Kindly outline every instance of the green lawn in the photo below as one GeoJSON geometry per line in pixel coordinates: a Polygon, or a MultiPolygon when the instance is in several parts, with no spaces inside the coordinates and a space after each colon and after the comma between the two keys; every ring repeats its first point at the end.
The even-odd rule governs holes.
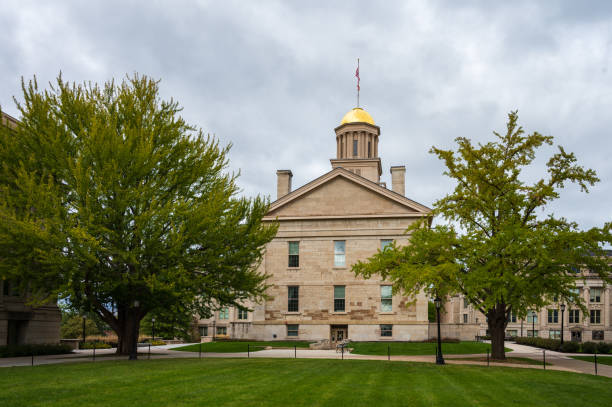
{"type": "MultiPolygon", "coordinates": [[[[262,350],[266,347],[270,346],[274,348],[294,348],[295,345],[299,348],[308,348],[311,342],[303,341],[272,341],[266,342],[248,341],[221,341],[215,342],[202,343],[202,352],[219,353],[230,353],[247,352],[247,345],[249,345],[250,351],[253,352],[262,350]]],[[[194,344],[186,346],[171,349],[173,350],[195,352],[199,352],[200,344],[194,344]]]]}
{"type": "Polygon", "coordinates": [[[241,406],[352,406],[528,406],[608,406],[612,396],[612,379],[597,376],[545,370],[427,364],[383,361],[288,359],[167,359],[146,361],[109,361],[28,367],[0,368],[0,406],[46,406],[101,406],[105,407],[122,406],[241,406]]]}
{"type": "MultiPolygon", "coordinates": [[[[612,356],[598,356],[597,359],[597,363],[599,364],[612,365],[612,356]]],[[[571,358],[579,360],[581,360],[594,363],[594,358],[591,354],[591,356],[571,356],[571,358]]]]}
{"type": "MultiPolygon", "coordinates": [[[[506,357],[505,361],[501,362],[497,360],[490,360],[491,363],[503,363],[514,364],[537,365],[542,366],[542,361],[534,359],[527,358],[521,357],[506,357]]],[[[458,360],[483,362],[486,363],[487,361],[486,357],[447,357],[446,360],[458,360]]],[[[546,366],[551,366],[552,364],[546,361],[546,366]]]]}
{"type": "MultiPolygon", "coordinates": [[[[436,343],[412,342],[351,342],[350,346],[355,354],[374,355],[387,355],[389,346],[391,355],[436,355],[436,343]]],[[[458,343],[442,343],[442,348],[443,354],[476,354],[485,353],[490,348],[490,344],[479,342],[460,342],[458,343]]],[[[506,348],[506,352],[510,352],[511,349],[506,348]]]]}

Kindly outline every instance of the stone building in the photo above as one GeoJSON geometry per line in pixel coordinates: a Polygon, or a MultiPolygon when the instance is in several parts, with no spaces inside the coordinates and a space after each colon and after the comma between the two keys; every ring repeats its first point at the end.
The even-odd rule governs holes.
{"type": "MultiPolygon", "coordinates": [[[[0,346],[7,345],[53,343],[58,343],[60,338],[60,328],[61,314],[56,304],[48,304],[38,307],[32,307],[28,305],[26,299],[16,289],[16,284],[6,280],[0,280],[0,346]]],[[[0,124],[13,128],[19,123],[16,119],[2,112],[0,124]]]]}
{"type": "MultiPolygon", "coordinates": [[[[601,341],[612,342],[612,322],[611,318],[612,308],[612,288],[604,285],[598,275],[585,270],[584,277],[577,278],[575,288],[582,298],[587,307],[588,311],[586,315],[577,307],[570,303],[564,304],[566,308],[562,311],[561,304],[557,302],[538,310],[531,311],[525,319],[521,320],[516,315],[512,315],[506,329],[506,337],[530,336],[559,339],[561,335],[561,321],[563,317],[563,334],[564,340],[580,342],[593,341],[601,341]]],[[[477,310],[462,296],[455,296],[450,299],[445,308],[445,312],[441,318],[443,322],[455,324],[478,324],[479,335],[488,335],[488,328],[486,318],[481,312],[477,310]]],[[[612,250],[608,253],[612,257],[612,250]]]]}
{"type": "Polygon", "coordinates": [[[380,179],[382,166],[378,151],[380,129],[369,114],[361,108],[354,108],[345,115],[335,131],[337,154],[331,161],[331,171],[292,191],[292,171],[277,170],[277,200],[273,202],[264,220],[270,222],[279,221],[278,235],[268,244],[259,272],[270,274],[269,299],[262,304],[246,304],[252,311],[229,308],[218,310],[213,318],[199,321],[200,334],[205,338],[224,337],[264,340],[329,340],[333,342],[347,338],[354,340],[423,340],[429,338],[428,300],[423,293],[409,299],[392,293],[390,284],[375,277],[367,280],[355,277],[351,270],[353,264],[374,254],[394,240],[400,245],[407,244],[409,237],[403,233],[412,222],[431,213],[430,209],[405,196],[405,166],[390,167],[392,183],[390,190],[380,179]]]}

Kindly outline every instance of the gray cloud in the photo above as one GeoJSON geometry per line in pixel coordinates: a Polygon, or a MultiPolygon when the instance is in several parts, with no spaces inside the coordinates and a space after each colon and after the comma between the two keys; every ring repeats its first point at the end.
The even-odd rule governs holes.
{"type": "MultiPolygon", "coordinates": [[[[453,186],[442,174],[443,166],[427,152],[432,145],[452,149],[455,136],[466,136],[479,141],[490,139],[492,130],[503,130],[507,112],[518,108],[525,130],[554,135],[557,143],[576,153],[582,163],[595,169],[602,180],[589,195],[579,194],[571,185],[552,209],[587,227],[609,221],[612,214],[607,200],[612,196],[612,165],[608,156],[612,148],[611,84],[612,6],[609,2],[589,2],[588,7],[573,1],[547,2],[448,2],[339,2],[224,1],[124,2],[115,1],[5,2],[0,9],[0,24],[6,33],[0,49],[0,106],[10,114],[17,114],[10,97],[20,94],[19,79],[36,75],[42,83],[53,80],[61,69],[66,80],[100,82],[138,72],[160,78],[163,95],[180,100],[188,121],[219,137],[223,143],[232,142],[231,169],[241,171],[240,184],[246,195],[263,194],[275,198],[275,169],[290,168],[294,174],[294,185],[299,186],[331,169],[328,160],[336,153],[333,129],[355,102],[355,59],[361,57],[362,103],[382,128],[380,151],[387,181],[389,165],[407,165],[407,195],[429,206],[453,186]]],[[[542,170],[543,158],[525,176],[533,178],[542,170]]]]}

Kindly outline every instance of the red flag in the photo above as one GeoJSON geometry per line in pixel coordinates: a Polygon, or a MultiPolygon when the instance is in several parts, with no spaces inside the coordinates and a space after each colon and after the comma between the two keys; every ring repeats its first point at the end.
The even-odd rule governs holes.
{"type": "Polygon", "coordinates": [[[358,66],[356,70],[355,76],[356,76],[358,80],[357,85],[357,89],[359,92],[360,88],[360,84],[359,67],[359,63],[358,61],[358,66]]]}

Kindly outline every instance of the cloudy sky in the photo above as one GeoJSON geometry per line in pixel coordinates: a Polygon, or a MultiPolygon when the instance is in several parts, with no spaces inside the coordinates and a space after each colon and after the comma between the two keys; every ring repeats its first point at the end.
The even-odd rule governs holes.
{"type": "MultiPolygon", "coordinates": [[[[389,166],[404,164],[407,169],[407,196],[429,206],[453,187],[442,174],[443,166],[428,151],[432,145],[452,149],[454,137],[465,136],[480,141],[490,140],[493,129],[503,131],[507,113],[517,108],[524,129],[555,136],[555,142],[576,153],[581,162],[596,170],[602,181],[586,196],[570,185],[551,209],[588,227],[612,220],[612,169],[612,2],[547,1],[501,2],[493,7],[490,1],[441,1],[166,1],[0,1],[0,25],[4,34],[0,47],[0,106],[9,114],[18,115],[11,97],[20,98],[20,79],[36,75],[42,84],[53,80],[61,70],[66,80],[100,82],[138,72],[160,79],[163,96],[176,98],[184,107],[184,118],[227,143],[232,143],[231,169],[241,171],[240,184],[245,195],[264,194],[276,199],[276,169],[292,169],[295,188],[330,170],[329,159],[335,155],[334,127],[355,104],[355,59],[361,58],[361,103],[382,129],[379,150],[384,170],[383,180],[390,184],[389,166]]],[[[536,177],[553,148],[546,148],[527,177],[536,177]]]]}

